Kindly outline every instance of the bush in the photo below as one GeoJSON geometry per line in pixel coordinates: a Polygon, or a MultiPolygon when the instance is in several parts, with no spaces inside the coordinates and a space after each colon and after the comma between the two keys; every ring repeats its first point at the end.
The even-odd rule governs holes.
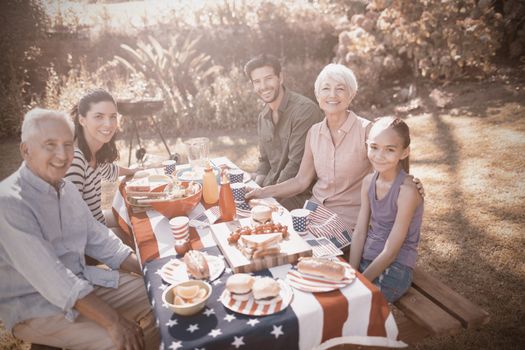
{"type": "Polygon", "coordinates": [[[47,24],[47,19],[41,3],[36,0],[8,0],[0,2],[0,51],[3,55],[0,55],[0,112],[1,118],[0,137],[13,136],[19,132],[21,118],[33,100],[44,89],[46,76],[45,68],[40,65],[38,59],[41,53],[39,43],[44,39],[44,35],[47,24]]]}
{"type": "Polygon", "coordinates": [[[422,1],[409,1],[373,0],[368,5],[365,12],[352,15],[349,23],[344,26],[339,36],[339,46],[337,50],[337,61],[355,68],[361,82],[366,82],[365,90],[369,93],[378,88],[389,75],[398,74],[405,68],[410,69],[415,77],[420,76],[436,81],[448,81],[467,76],[475,76],[482,77],[494,70],[491,60],[499,47],[501,38],[500,24],[502,17],[489,7],[480,12],[476,0],[454,1],[428,0],[422,1]]]}

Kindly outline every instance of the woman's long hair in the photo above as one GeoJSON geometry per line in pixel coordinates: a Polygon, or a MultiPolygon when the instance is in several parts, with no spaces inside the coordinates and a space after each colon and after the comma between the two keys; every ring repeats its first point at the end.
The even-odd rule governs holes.
{"type": "MultiPolygon", "coordinates": [[[[405,148],[409,147],[411,142],[409,128],[407,124],[400,118],[396,117],[389,126],[399,135],[403,142],[403,147],[405,148]]],[[[401,165],[405,172],[409,174],[409,157],[408,154],[405,158],[400,160],[401,165]]]]}
{"type": "MultiPolygon", "coordinates": [[[[73,106],[70,112],[74,122],[75,128],[75,140],[77,140],[78,146],[81,151],[88,162],[90,162],[92,158],[92,154],[87,143],[84,133],[84,129],[79,120],[81,116],[86,117],[93,104],[105,101],[112,102],[116,107],[117,105],[111,94],[102,89],[89,90],[84,96],[82,96],[78,103],[73,106]]],[[[109,163],[113,162],[119,158],[119,156],[115,141],[116,137],[116,132],[109,142],[105,143],[96,153],[95,156],[96,164],[109,163]]]]}

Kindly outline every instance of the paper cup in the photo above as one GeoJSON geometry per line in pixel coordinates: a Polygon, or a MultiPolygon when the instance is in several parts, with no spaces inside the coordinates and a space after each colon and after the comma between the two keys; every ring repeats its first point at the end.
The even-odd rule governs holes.
{"type": "Polygon", "coordinates": [[[232,183],[230,186],[232,190],[233,196],[235,201],[240,202],[244,202],[245,200],[246,188],[244,183],[232,183]]]}
{"type": "Polygon", "coordinates": [[[308,222],[308,217],[311,212],[307,209],[295,209],[290,212],[292,219],[293,227],[296,232],[301,235],[307,234],[306,233],[306,229],[308,222]]]}
{"type": "Polygon", "coordinates": [[[231,184],[238,183],[243,183],[244,177],[244,172],[240,169],[231,169],[229,172],[229,179],[231,184]]]}
{"type": "Polygon", "coordinates": [[[170,220],[169,222],[172,234],[176,240],[180,240],[187,239],[189,236],[189,218],[185,216],[178,216],[180,217],[175,217],[170,220]]]}
{"type": "Polygon", "coordinates": [[[176,169],[176,161],[174,160],[165,160],[167,161],[163,161],[162,164],[164,168],[164,172],[166,175],[170,175],[174,173],[176,169]]]}

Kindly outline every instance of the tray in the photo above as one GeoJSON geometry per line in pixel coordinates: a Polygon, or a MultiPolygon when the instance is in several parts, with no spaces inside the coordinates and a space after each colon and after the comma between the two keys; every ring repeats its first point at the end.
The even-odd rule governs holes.
{"type": "Polygon", "coordinates": [[[232,270],[236,273],[243,272],[251,272],[286,264],[294,264],[301,257],[305,257],[312,256],[312,249],[305,240],[292,230],[289,230],[289,235],[288,239],[284,240],[280,243],[281,253],[274,256],[267,256],[262,258],[249,260],[237,249],[236,245],[230,245],[226,239],[230,236],[232,226],[227,223],[221,223],[210,226],[212,234],[217,244],[232,270]]]}

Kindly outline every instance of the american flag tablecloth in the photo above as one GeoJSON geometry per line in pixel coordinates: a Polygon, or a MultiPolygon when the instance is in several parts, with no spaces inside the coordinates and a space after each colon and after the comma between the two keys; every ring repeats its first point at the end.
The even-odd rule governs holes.
{"type": "MultiPolygon", "coordinates": [[[[148,294],[156,315],[162,339],[161,349],[282,349],[320,349],[346,342],[355,344],[399,347],[406,346],[403,342],[397,341],[398,330],[395,321],[386,301],[378,289],[358,273],[356,280],[347,287],[327,293],[308,293],[293,289],[294,295],[290,306],[277,314],[261,317],[242,315],[231,311],[222,305],[218,299],[224,288],[226,279],[230,276],[231,270],[227,268],[221,277],[212,283],[213,292],[204,311],[195,316],[183,317],[175,314],[161,302],[162,292],[168,285],[160,278],[159,269],[175,255],[174,242],[167,219],[153,210],[137,213],[133,213],[123,199],[125,186],[120,186],[113,203],[113,211],[119,215],[118,220],[122,227],[132,229],[139,257],[143,267],[148,294]]],[[[213,255],[221,255],[208,227],[190,229],[190,237],[192,248],[206,251],[213,255]]],[[[261,271],[256,274],[285,279],[291,265],[287,264],[261,271]]],[[[199,215],[206,209],[201,204],[189,215],[190,219],[199,215]]],[[[291,227],[291,219],[288,212],[286,219],[291,227]]]]}

